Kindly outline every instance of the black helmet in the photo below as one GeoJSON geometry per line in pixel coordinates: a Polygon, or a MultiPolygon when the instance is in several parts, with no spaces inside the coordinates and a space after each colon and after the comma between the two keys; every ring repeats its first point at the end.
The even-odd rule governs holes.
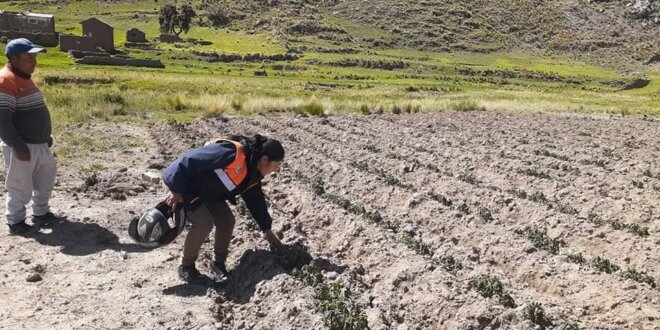
{"type": "Polygon", "coordinates": [[[180,204],[174,211],[164,202],[160,202],[157,206],[146,211],[140,218],[136,218],[131,221],[128,230],[129,235],[135,242],[144,247],[150,248],[154,248],[166,245],[172,242],[182,231],[185,225],[186,217],[185,209],[180,204]]]}

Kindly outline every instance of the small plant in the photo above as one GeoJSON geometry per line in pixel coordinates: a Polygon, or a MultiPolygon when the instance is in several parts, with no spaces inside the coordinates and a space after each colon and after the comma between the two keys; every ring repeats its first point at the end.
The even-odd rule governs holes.
{"type": "Polygon", "coordinates": [[[628,269],[620,274],[624,278],[630,279],[637,282],[641,283],[645,283],[649,285],[653,288],[656,288],[656,283],[654,278],[650,276],[645,272],[641,271],[638,271],[633,268],[628,268],[628,269]]]}
{"type": "Polygon", "coordinates": [[[177,111],[177,112],[186,110],[187,109],[187,105],[181,100],[180,96],[177,95],[176,97],[172,98],[167,98],[167,102],[173,110],[177,111]]]}
{"type": "Polygon", "coordinates": [[[515,301],[511,295],[505,292],[500,295],[499,294],[498,301],[502,306],[509,308],[513,308],[517,307],[515,301]]]}
{"type": "Polygon", "coordinates": [[[323,180],[319,177],[316,177],[316,178],[312,180],[311,187],[312,185],[312,191],[318,196],[322,195],[325,193],[325,189],[323,180]]]}
{"type": "Polygon", "coordinates": [[[375,146],[371,144],[367,144],[366,146],[365,144],[365,149],[371,152],[376,153],[380,153],[380,150],[375,146]]]}
{"type": "Polygon", "coordinates": [[[401,237],[401,241],[410,248],[417,253],[421,255],[433,257],[433,253],[432,249],[429,244],[424,243],[420,238],[415,237],[414,233],[404,232],[401,237]]]}
{"type": "Polygon", "coordinates": [[[104,102],[109,104],[126,105],[126,102],[122,94],[118,93],[104,93],[101,98],[104,102]]]}
{"type": "Polygon", "coordinates": [[[445,206],[450,206],[453,204],[451,200],[444,196],[440,194],[431,193],[431,199],[435,200],[435,201],[439,202],[445,206]]]}
{"type": "Polygon", "coordinates": [[[564,321],[559,327],[560,330],[579,330],[579,327],[577,322],[568,321],[564,321]]]}
{"type": "Polygon", "coordinates": [[[528,195],[524,190],[518,189],[509,189],[505,191],[508,193],[514,195],[519,198],[523,199],[527,199],[528,195]]]}
{"type": "Polygon", "coordinates": [[[650,235],[648,227],[641,226],[637,224],[630,224],[627,226],[627,230],[632,233],[638,236],[643,237],[647,237],[650,235]]]}
{"type": "Polygon", "coordinates": [[[460,180],[473,185],[478,183],[478,181],[475,176],[471,173],[465,173],[461,175],[457,178],[460,180]]]}
{"type": "Polygon", "coordinates": [[[568,254],[567,256],[567,260],[570,262],[578,264],[585,264],[586,262],[586,258],[585,260],[584,256],[580,253],[576,254],[568,254]]]}
{"type": "Polygon", "coordinates": [[[632,180],[632,185],[637,188],[642,189],[644,188],[644,183],[642,181],[632,180]]]}
{"type": "Polygon", "coordinates": [[[541,192],[533,192],[527,196],[529,200],[535,202],[539,203],[546,204],[549,202],[546,196],[541,192]]]}
{"type": "Polygon", "coordinates": [[[462,213],[468,215],[472,212],[470,212],[470,208],[466,203],[462,203],[462,204],[458,206],[458,210],[462,213]]]}
{"type": "Polygon", "coordinates": [[[481,207],[479,210],[479,215],[484,221],[489,222],[493,220],[493,217],[489,209],[487,208],[481,207]]]}
{"type": "Polygon", "coordinates": [[[537,228],[527,228],[520,233],[529,239],[536,248],[547,251],[553,254],[558,254],[560,247],[566,244],[561,240],[553,239],[548,236],[546,230],[541,230],[537,228]]]}
{"type": "Polygon", "coordinates": [[[604,160],[594,159],[590,159],[588,160],[582,160],[581,159],[580,164],[585,165],[594,165],[600,167],[605,167],[605,162],[604,160]]]}
{"type": "Polygon", "coordinates": [[[588,216],[587,220],[592,223],[599,226],[604,225],[602,224],[606,223],[599,215],[594,213],[590,213],[588,216]]]}
{"type": "Polygon", "coordinates": [[[362,104],[360,107],[360,113],[364,115],[368,115],[371,114],[371,111],[369,106],[365,104],[362,104]]]}
{"type": "Polygon", "coordinates": [[[480,275],[469,282],[471,287],[475,289],[480,295],[486,298],[497,297],[499,303],[505,307],[510,308],[516,307],[516,304],[514,300],[505,290],[500,280],[494,276],[488,275],[480,275]]]}
{"type": "Polygon", "coordinates": [[[489,298],[497,295],[501,295],[504,291],[503,285],[499,279],[493,276],[489,275],[479,275],[478,277],[470,281],[470,286],[474,288],[480,295],[486,298],[489,298]]]}
{"type": "Polygon", "coordinates": [[[476,101],[468,100],[464,100],[462,101],[454,102],[449,104],[449,108],[450,110],[459,111],[484,111],[487,109],[483,106],[479,105],[476,101]]]}
{"type": "Polygon", "coordinates": [[[362,161],[353,161],[349,164],[352,166],[361,171],[367,171],[369,168],[366,162],[362,161]]]}
{"type": "Polygon", "coordinates": [[[530,176],[546,179],[552,179],[550,175],[546,172],[542,171],[538,171],[534,169],[527,169],[523,170],[520,170],[519,173],[524,174],[530,176]]]}
{"type": "Polygon", "coordinates": [[[561,213],[572,215],[578,214],[578,211],[568,203],[560,203],[557,207],[558,211],[561,213]]]}
{"type": "Polygon", "coordinates": [[[325,314],[325,322],[328,327],[333,330],[358,330],[369,329],[366,316],[359,306],[350,299],[350,291],[342,286],[339,282],[334,282],[329,285],[323,284],[317,285],[315,297],[318,301],[317,307],[325,314]]]}
{"type": "Polygon", "coordinates": [[[648,227],[641,226],[637,224],[626,224],[614,219],[610,220],[605,220],[601,218],[601,217],[594,213],[589,213],[587,220],[593,223],[598,226],[601,226],[605,224],[609,224],[612,229],[619,230],[626,230],[631,233],[638,236],[643,237],[647,237],[650,235],[648,227]]]}
{"type": "Polygon", "coordinates": [[[402,183],[398,178],[394,176],[379,168],[373,170],[374,172],[384,179],[386,184],[394,186],[398,186],[404,188],[412,189],[415,188],[411,185],[402,183]]]}
{"type": "Polygon", "coordinates": [[[549,157],[557,159],[564,161],[570,161],[570,159],[569,157],[556,154],[544,149],[538,149],[540,150],[535,150],[532,152],[536,155],[539,155],[547,157],[549,157]]]}
{"type": "Polygon", "coordinates": [[[590,262],[590,266],[595,269],[601,272],[605,272],[606,273],[611,274],[621,269],[620,268],[620,267],[610,262],[608,259],[599,257],[594,257],[590,262]]]}
{"type": "Polygon", "coordinates": [[[337,195],[331,194],[326,194],[327,199],[335,204],[340,207],[348,211],[349,210],[351,209],[352,204],[349,200],[337,195]]]}
{"type": "Polygon", "coordinates": [[[322,103],[316,102],[313,102],[315,101],[303,104],[296,106],[291,109],[294,113],[299,114],[304,114],[312,116],[319,116],[324,114],[324,108],[322,103]]]}
{"type": "Polygon", "coordinates": [[[452,273],[455,273],[463,268],[463,266],[461,262],[452,256],[445,256],[439,259],[441,266],[445,270],[452,273]]]}
{"type": "Polygon", "coordinates": [[[553,322],[546,316],[545,312],[540,304],[535,302],[527,304],[523,310],[523,318],[528,320],[532,323],[536,325],[541,329],[545,329],[553,326],[553,322]]]}
{"type": "Polygon", "coordinates": [[[325,315],[325,323],[330,329],[343,330],[364,330],[368,329],[368,325],[366,316],[358,304],[351,299],[350,290],[344,287],[338,282],[334,282],[330,284],[325,283],[320,270],[315,266],[309,264],[293,270],[293,275],[304,283],[314,288],[315,293],[316,307],[325,315]]]}
{"type": "Polygon", "coordinates": [[[243,107],[243,101],[236,99],[232,99],[230,106],[233,110],[237,111],[241,111],[243,107]]]}

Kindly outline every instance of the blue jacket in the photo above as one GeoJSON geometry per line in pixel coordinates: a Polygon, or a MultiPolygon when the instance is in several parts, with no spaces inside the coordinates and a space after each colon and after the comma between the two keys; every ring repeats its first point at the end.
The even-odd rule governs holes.
{"type": "Polygon", "coordinates": [[[254,164],[250,146],[241,145],[242,153],[234,142],[224,140],[217,143],[211,143],[199,148],[189,150],[171,164],[164,170],[163,181],[171,191],[182,195],[184,199],[184,207],[190,212],[206,201],[219,200],[232,200],[239,195],[245,202],[248,209],[262,231],[271,230],[272,220],[268,210],[261,184],[263,178],[254,164]]]}

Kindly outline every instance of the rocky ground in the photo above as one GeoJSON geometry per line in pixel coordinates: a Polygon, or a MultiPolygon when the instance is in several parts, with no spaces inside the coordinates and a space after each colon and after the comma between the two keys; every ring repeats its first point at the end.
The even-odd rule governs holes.
{"type": "MultiPolygon", "coordinates": [[[[660,292],[657,287],[660,244],[657,203],[660,187],[658,122],[652,118],[475,112],[445,112],[429,114],[338,116],[306,118],[274,114],[249,118],[214,118],[186,124],[159,123],[147,128],[116,124],[69,127],[102,140],[122,135],[131,142],[84,153],[68,146],[55,148],[76,155],[81,159],[60,166],[53,206],[69,220],[29,238],[10,236],[5,228],[0,234],[0,328],[306,329],[346,326],[358,329],[366,324],[372,329],[529,329],[533,328],[590,329],[659,329],[660,292]],[[234,209],[238,219],[228,264],[234,271],[225,285],[186,286],[176,276],[182,238],[161,249],[145,250],[132,243],[125,230],[129,221],[162,198],[162,188],[143,179],[143,172],[160,170],[181,152],[212,137],[236,133],[259,133],[280,139],[288,152],[281,172],[265,180],[265,188],[275,221],[274,229],[291,248],[286,251],[271,251],[240,204],[234,209]],[[80,171],[80,164],[89,164],[97,172],[80,171]]],[[[210,273],[211,243],[206,243],[198,265],[203,272],[210,273]]]]}

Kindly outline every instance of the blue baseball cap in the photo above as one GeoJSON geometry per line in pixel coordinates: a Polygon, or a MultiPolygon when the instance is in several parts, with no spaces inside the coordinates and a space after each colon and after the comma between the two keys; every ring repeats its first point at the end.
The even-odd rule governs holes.
{"type": "Polygon", "coordinates": [[[22,53],[45,53],[47,49],[43,48],[37,47],[29,40],[25,38],[17,38],[19,39],[14,39],[7,43],[5,50],[5,55],[8,56],[14,55],[22,53]]]}

